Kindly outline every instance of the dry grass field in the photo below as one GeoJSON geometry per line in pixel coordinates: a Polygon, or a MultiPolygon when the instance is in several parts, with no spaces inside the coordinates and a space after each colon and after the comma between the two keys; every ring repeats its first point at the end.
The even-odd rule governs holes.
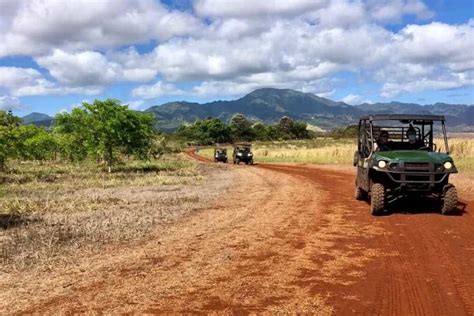
{"type": "MultiPolygon", "coordinates": [[[[318,139],[306,140],[263,142],[255,142],[253,150],[256,162],[269,163],[281,162],[323,164],[351,165],[356,147],[356,140],[350,139],[316,138],[318,139]]],[[[471,138],[453,138],[449,139],[449,148],[452,155],[459,170],[465,172],[474,171],[474,134],[471,138]]],[[[211,159],[214,151],[208,148],[200,150],[200,154],[211,159]]],[[[441,138],[436,140],[438,148],[442,142],[441,138]]],[[[232,150],[230,146],[227,153],[231,156],[232,150]]]]}
{"type": "Polygon", "coordinates": [[[81,164],[77,165],[56,163],[42,164],[31,163],[12,164],[8,173],[0,175],[0,261],[3,272],[33,268],[46,268],[62,262],[66,264],[76,256],[100,250],[101,246],[116,242],[133,242],[146,238],[150,231],[165,223],[171,222],[199,208],[210,199],[216,198],[228,185],[228,177],[219,177],[225,170],[217,166],[199,165],[180,156],[173,156],[147,163],[133,162],[117,167],[113,173],[105,172],[94,164],[81,164]]]}

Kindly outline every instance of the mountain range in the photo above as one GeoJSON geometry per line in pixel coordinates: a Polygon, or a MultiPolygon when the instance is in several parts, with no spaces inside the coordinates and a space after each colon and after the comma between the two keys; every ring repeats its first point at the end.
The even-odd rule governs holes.
{"type": "MultiPolygon", "coordinates": [[[[349,105],[343,102],[337,102],[311,94],[288,89],[263,88],[254,91],[237,100],[225,101],[216,101],[203,104],[183,101],[166,103],[148,108],[144,112],[155,114],[157,128],[164,131],[171,131],[177,129],[180,125],[209,117],[216,117],[227,122],[236,113],[241,113],[251,120],[269,123],[274,123],[284,116],[303,121],[326,130],[356,123],[360,116],[370,114],[433,114],[446,116],[446,124],[454,130],[461,131],[474,131],[474,105],[437,103],[430,105],[423,105],[411,103],[392,102],[388,103],[366,103],[358,105],[349,105]]],[[[46,115],[38,113],[33,113],[23,118],[23,122],[40,125],[46,125],[51,124],[52,118],[46,115]]]]}

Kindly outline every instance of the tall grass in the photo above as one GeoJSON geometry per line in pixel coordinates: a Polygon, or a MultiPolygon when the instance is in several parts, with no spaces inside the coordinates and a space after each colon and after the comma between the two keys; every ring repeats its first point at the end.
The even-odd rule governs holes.
{"type": "Polygon", "coordinates": [[[343,139],[338,140],[327,138],[325,139],[317,139],[310,141],[300,141],[281,143],[283,142],[261,143],[256,145],[254,149],[255,161],[260,162],[285,162],[304,163],[327,164],[351,164],[356,146],[355,141],[343,139]]]}
{"type": "Polygon", "coordinates": [[[474,138],[454,138],[448,140],[449,146],[449,151],[455,162],[455,164],[459,170],[464,171],[474,171],[474,138]]]}
{"type": "MultiPolygon", "coordinates": [[[[342,164],[348,165],[352,163],[354,154],[356,150],[356,140],[352,139],[319,138],[310,140],[283,141],[279,142],[255,142],[253,149],[255,162],[280,163],[288,162],[295,163],[334,164],[342,164]]],[[[449,150],[454,160],[456,165],[460,171],[470,171],[474,170],[474,138],[453,138],[449,140],[449,150]]],[[[213,154],[213,149],[200,149],[200,154],[211,159],[213,154]]],[[[435,142],[439,148],[444,149],[443,139],[436,139],[435,142]]],[[[233,150],[228,147],[228,152],[230,158],[233,150]]]]}

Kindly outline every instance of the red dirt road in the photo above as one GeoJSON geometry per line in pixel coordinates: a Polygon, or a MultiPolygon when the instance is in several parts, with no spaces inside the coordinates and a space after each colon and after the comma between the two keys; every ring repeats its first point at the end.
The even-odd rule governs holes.
{"type": "MultiPolygon", "coordinates": [[[[364,268],[365,276],[351,287],[350,292],[359,297],[358,303],[341,300],[335,296],[330,301],[341,315],[350,311],[363,314],[416,315],[474,315],[474,219],[471,212],[474,210],[472,201],[460,205],[463,210],[461,216],[443,216],[428,206],[420,208],[416,203],[401,205],[392,210],[392,215],[381,217],[370,217],[367,203],[355,201],[353,197],[353,177],[346,173],[337,172],[299,166],[261,165],[261,168],[292,175],[299,175],[310,180],[323,188],[333,203],[353,212],[348,214],[347,219],[358,225],[372,224],[384,232],[380,236],[365,239],[361,235],[361,247],[379,249],[388,255],[376,258],[364,268]]],[[[326,203],[325,208],[330,209],[330,205],[326,203]]]]}
{"type": "MultiPolygon", "coordinates": [[[[138,247],[114,249],[108,256],[86,260],[80,269],[52,274],[41,285],[17,284],[22,289],[4,297],[10,303],[5,312],[69,313],[80,312],[113,313],[133,312],[142,313],[252,313],[256,312],[285,313],[388,315],[474,315],[474,233],[473,202],[466,202],[461,216],[442,216],[429,207],[418,207],[417,203],[394,206],[391,216],[371,217],[367,203],[353,200],[353,174],[313,166],[261,165],[254,166],[229,166],[234,172],[235,188],[210,206],[157,233],[156,238],[138,247]]],[[[190,158],[208,161],[192,152],[190,158]]]]}

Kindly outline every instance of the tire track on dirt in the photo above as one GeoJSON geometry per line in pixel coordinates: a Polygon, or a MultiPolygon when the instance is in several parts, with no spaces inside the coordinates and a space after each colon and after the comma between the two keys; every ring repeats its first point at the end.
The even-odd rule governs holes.
{"type": "MultiPolygon", "coordinates": [[[[372,217],[369,213],[368,205],[363,202],[357,202],[352,198],[353,184],[353,175],[349,173],[323,170],[313,167],[270,165],[261,165],[260,167],[286,173],[302,175],[314,181],[324,188],[336,203],[341,203],[348,211],[356,209],[361,212],[351,218],[354,222],[365,223],[369,220],[385,231],[381,238],[377,237],[371,240],[366,240],[365,246],[376,247],[385,251],[387,255],[375,259],[375,266],[369,264],[366,271],[368,278],[352,289],[369,303],[366,309],[360,306],[354,310],[364,314],[416,315],[439,314],[472,315],[474,292],[474,276],[472,269],[474,259],[470,242],[473,232],[473,218],[469,212],[472,208],[472,202],[466,202],[467,209],[462,216],[443,216],[429,209],[421,211],[409,205],[400,210],[396,210],[394,215],[382,217],[372,217]]],[[[337,313],[345,314],[348,310],[339,302],[328,301],[335,304],[337,313]]]]}

